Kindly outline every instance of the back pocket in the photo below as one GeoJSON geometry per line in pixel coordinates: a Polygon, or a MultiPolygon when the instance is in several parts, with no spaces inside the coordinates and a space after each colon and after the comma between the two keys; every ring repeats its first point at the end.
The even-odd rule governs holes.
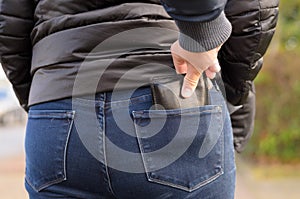
{"type": "Polygon", "coordinates": [[[135,111],[133,114],[136,132],[148,180],[154,182],[191,192],[213,181],[223,174],[224,163],[224,146],[223,142],[224,138],[223,133],[222,107],[215,105],[209,105],[205,106],[186,109],[162,110],[155,110],[135,111]]]}
{"type": "Polygon", "coordinates": [[[66,152],[69,136],[71,131],[75,113],[74,111],[62,110],[30,110],[28,116],[28,120],[26,132],[25,146],[26,156],[26,180],[37,192],[49,186],[66,180],[66,171],[65,166],[66,156],[66,152]]]}

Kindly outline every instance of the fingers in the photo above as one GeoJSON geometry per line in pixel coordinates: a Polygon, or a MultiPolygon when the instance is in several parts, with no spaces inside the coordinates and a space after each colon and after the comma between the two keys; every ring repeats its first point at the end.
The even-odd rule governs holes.
{"type": "Polygon", "coordinates": [[[198,84],[199,78],[201,77],[202,73],[195,69],[192,65],[188,65],[187,72],[184,79],[182,88],[181,93],[182,97],[186,98],[190,97],[193,93],[198,84]]]}
{"type": "MultiPolygon", "coordinates": [[[[191,96],[195,90],[198,84],[199,79],[201,76],[203,71],[200,71],[198,67],[197,70],[195,67],[188,63],[187,64],[187,72],[184,79],[181,93],[182,97],[187,98],[191,96]]],[[[215,78],[217,72],[219,72],[221,68],[217,60],[215,63],[215,64],[209,67],[205,70],[205,72],[208,78],[212,79],[215,78]]]]}
{"type": "Polygon", "coordinates": [[[172,54],[173,61],[177,74],[183,74],[187,73],[187,64],[186,60],[185,60],[179,56],[173,53],[172,54]]]}
{"type": "Polygon", "coordinates": [[[216,63],[213,65],[209,67],[208,68],[205,72],[207,77],[211,79],[215,78],[217,71],[218,73],[221,69],[220,65],[219,64],[217,60],[216,63]]]}
{"type": "Polygon", "coordinates": [[[180,74],[186,74],[184,80],[181,92],[182,97],[186,98],[190,97],[193,93],[204,70],[208,78],[213,79],[216,75],[216,73],[220,71],[220,68],[217,57],[218,57],[218,52],[221,46],[217,47],[216,48],[206,52],[190,52],[184,49],[180,46],[178,40],[171,45],[171,52],[173,60],[174,65],[177,73],[180,74]]]}

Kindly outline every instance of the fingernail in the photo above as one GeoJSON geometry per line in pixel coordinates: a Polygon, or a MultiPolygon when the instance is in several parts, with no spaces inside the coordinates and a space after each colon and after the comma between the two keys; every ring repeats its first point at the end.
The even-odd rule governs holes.
{"type": "Polygon", "coordinates": [[[189,97],[193,94],[193,90],[190,88],[183,88],[182,91],[182,95],[184,98],[188,98],[189,97]]]}
{"type": "Polygon", "coordinates": [[[217,70],[214,72],[219,72],[221,69],[221,65],[220,67],[219,61],[216,65],[217,70]]]}

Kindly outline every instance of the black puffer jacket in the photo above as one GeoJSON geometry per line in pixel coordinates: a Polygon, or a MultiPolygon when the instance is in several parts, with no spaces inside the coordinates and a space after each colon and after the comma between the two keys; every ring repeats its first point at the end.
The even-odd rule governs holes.
{"type": "MultiPolygon", "coordinates": [[[[158,0],[135,1],[109,0],[104,1],[96,0],[85,1],[75,0],[62,1],[58,0],[2,0],[0,10],[0,52],[1,62],[7,76],[13,86],[21,105],[27,110],[30,91],[30,104],[34,104],[71,96],[70,85],[65,80],[73,81],[80,66],[85,57],[95,46],[111,36],[121,32],[143,27],[154,27],[153,31],[138,32],[143,35],[143,40],[136,39],[132,36],[130,45],[139,48],[138,52],[134,51],[124,54],[111,65],[121,74],[130,69],[150,62],[159,64],[172,65],[169,47],[178,37],[176,33],[177,27],[172,19],[165,11],[158,0]],[[55,72],[60,68],[65,68],[64,72],[55,72]],[[163,32],[156,32],[158,27],[163,32]]],[[[224,11],[234,27],[230,38],[221,49],[219,58],[222,68],[222,75],[224,79],[228,102],[235,105],[246,103],[251,83],[262,66],[262,57],[266,50],[273,35],[278,13],[278,0],[229,0],[224,11]]],[[[119,78],[113,73],[106,75],[112,79],[104,79],[108,84],[100,85],[96,91],[106,91],[114,87],[110,84],[119,78]]],[[[241,147],[241,143],[245,143],[245,131],[239,132],[236,146],[241,147]]],[[[103,61],[110,52],[102,52],[98,55],[103,61]]],[[[244,119],[239,121],[240,126],[248,125],[249,121],[244,119]]],[[[226,1],[217,1],[221,6],[216,13],[220,13],[222,7],[221,3],[226,1]]],[[[241,115],[249,114],[249,111],[243,111],[241,115]]],[[[174,1],[163,0],[171,5],[174,1]]],[[[189,14],[195,17],[195,12],[189,14]]]]}
{"type": "Polygon", "coordinates": [[[233,31],[231,36],[223,46],[219,54],[219,59],[222,70],[222,76],[225,87],[227,101],[233,105],[242,105],[244,107],[231,114],[231,118],[233,127],[235,149],[239,152],[243,150],[252,134],[254,126],[255,106],[255,91],[253,81],[263,65],[263,57],[269,45],[274,33],[278,18],[278,8],[279,0],[246,0],[242,1],[236,0],[228,0],[225,10],[226,15],[231,22],[233,27],[233,31]]]}
{"type": "Polygon", "coordinates": [[[265,53],[269,45],[275,30],[278,16],[278,4],[279,0],[246,0],[242,1],[236,0],[228,0],[225,11],[228,18],[231,22],[233,27],[232,35],[222,48],[219,54],[219,60],[222,67],[222,76],[226,86],[226,92],[229,102],[234,105],[243,104],[247,97],[251,86],[251,82],[256,77],[262,66],[263,62],[262,57],[265,53]]]}

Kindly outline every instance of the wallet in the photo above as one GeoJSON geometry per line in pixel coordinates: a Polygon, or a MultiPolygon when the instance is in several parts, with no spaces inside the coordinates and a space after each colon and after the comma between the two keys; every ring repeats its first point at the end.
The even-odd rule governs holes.
{"type": "Polygon", "coordinates": [[[151,84],[151,89],[153,102],[155,110],[159,110],[166,109],[164,110],[175,109],[182,109],[196,107],[203,106],[208,104],[208,87],[206,81],[206,77],[202,76],[199,80],[198,84],[192,96],[188,98],[182,98],[181,93],[182,84],[184,79],[184,75],[172,75],[170,76],[156,77],[152,79],[151,84]]]}

